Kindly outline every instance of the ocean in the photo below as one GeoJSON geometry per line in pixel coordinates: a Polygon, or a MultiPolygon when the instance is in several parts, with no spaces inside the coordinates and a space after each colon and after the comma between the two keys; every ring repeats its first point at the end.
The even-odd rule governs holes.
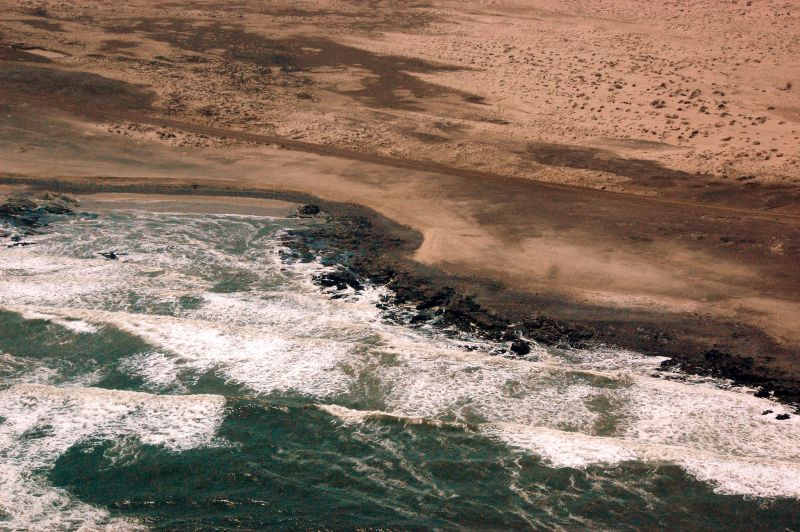
{"type": "Polygon", "coordinates": [[[33,245],[0,248],[0,529],[18,530],[330,528],[521,529],[700,529],[796,528],[800,527],[800,418],[775,419],[791,409],[728,382],[657,371],[663,359],[613,348],[570,349],[536,346],[526,357],[510,357],[507,345],[402,320],[402,309],[387,309],[388,289],[365,282],[363,290],[324,288],[313,280],[334,266],[292,259],[284,247],[286,231],[319,221],[289,217],[149,212],[134,209],[56,217],[46,230],[22,240],[33,245]],[[116,260],[99,255],[114,249],[116,260]]]}

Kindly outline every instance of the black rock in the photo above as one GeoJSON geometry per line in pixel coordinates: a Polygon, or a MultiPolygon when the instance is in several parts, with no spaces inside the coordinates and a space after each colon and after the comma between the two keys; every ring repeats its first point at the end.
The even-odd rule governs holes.
{"type": "Polygon", "coordinates": [[[785,420],[790,419],[791,416],[788,414],[783,413],[785,414],[778,414],[776,417],[777,420],[785,420]]]}
{"type": "Polygon", "coordinates": [[[374,283],[379,284],[387,284],[392,280],[395,275],[395,271],[390,268],[383,268],[379,270],[372,272],[368,274],[369,279],[374,283]]]}
{"type": "Polygon", "coordinates": [[[6,203],[0,205],[0,216],[7,217],[19,216],[27,211],[35,210],[37,206],[36,203],[29,198],[23,197],[13,197],[7,199],[6,203]]]}
{"type": "Polygon", "coordinates": [[[757,397],[762,398],[766,398],[770,397],[770,392],[766,389],[762,387],[754,393],[754,396],[757,397]]]}
{"type": "Polygon", "coordinates": [[[703,352],[704,358],[709,361],[718,361],[725,358],[729,358],[729,355],[717,349],[709,349],[703,352]]]}
{"type": "Polygon", "coordinates": [[[327,272],[315,277],[315,280],[320,286],[328,288],[334,287],[338,290],[343,290],[349,287],[357,291],[364,289],[362,285],[353,273],[345,270],[339,270],[341,271],[327,272]]]}
{"type": "Polygon", "coordinates": [[[26,196],[13,196],[6,198],[5,202],[0,205],[0,219],[19,228],[25,228],[24,232],[30,235],[33,229],[47,226],[52,220],[51,215],[60,215],[73,213],[72,209],[64,204],[67,202],[74,203],[73,199],[63,196],[55,197],[45,194],[35,200],[26,196]]]}
{"type": "Polygon", "coordinates": [[[106,252],[100,252],[99,254],[107,259],[112,260],[116,260],[118,257],[116,251],[110,251],[106,252]]]}
{"type": "Polygon", "coordinates": [[[432,319],[433,315],[427,311],[423,311],[416,314],[410,319],[410,323],[413,324],[423,323],[428,321],[432,319]]]}
{"type": "Polygon", "coordinates": [[[504,341],[511,341],[517,338],[517,332],[510,328],[502,332],[500,339],[504,341]]]}
{"type": "Polygon", "coordinates": [[[767,409],[769,410],[764,410],[761,415],[767,415],[773,413],[773,410],[771,410],[767,409]]]}
{"type": "Polygon", "coordinates": [[[488,333],[493,331],[497,325],[495,317],[483,310],[479,310],[468,314],[470,321],[483,331],[488,333]]]}
{"type": "Polygon", "coordinates": [[[444,305],[453,295],[455,291],[451,288],[447,287],[438,291],[431,296],[425,298],[416,306],[417,310],[421,310],[444,305]]]}
{"type": "Polygon", "coordinates": [[[73,213],[72,209],[62,204],[54,203],[55,204],[50,204],[40,207],[47,213],[60,215],[73,213]]]}
{"type": "Polygon", "coordinates": [[[530,353],[531,349],[529,343],[525,341],[521,340],[515,340],[511,345],[511,351],[519,356],[523,356],[530,353]]]}
{"type": "Polygon", "coordinates": [[[316,205],[310,204],[306,204],[298,208],[298,214],[302,216],[313,216],[320,213],[321,211],[320,207],[316,205]]]}

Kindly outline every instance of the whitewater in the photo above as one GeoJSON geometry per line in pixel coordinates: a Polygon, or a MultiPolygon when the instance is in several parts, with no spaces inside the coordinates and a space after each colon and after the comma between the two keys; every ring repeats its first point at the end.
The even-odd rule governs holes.
{"type": "MultiPolygon", "coordinates": [[[[503,473],[493,481],[508,497],[485,507],[481,515],[498,515],[496,523],[554,528],[582,525],[609,526],[602,513],[582,514],[587,497],[622,506],[648,500],[663,512],[680,511],[682,493],[659,494],[654,486],[666,474],[673,489],[696,495],[711,505],[733,505],[757,515],[767,507],[791,508],[800,497],[800,418],[775,419],[790,408],[723,381],[657,371],[663,359],[614,348],[560,349],[537,346],[523,358],[507,356],[509,346],[446,331],[387,320],[381,305],[390,295],[385,287],[368,285],[361,291],[324,289],[314,283],[315,276],[333,267],[287,259],[280,235],[306,221],[293,218],[119,211],[63,218],[30,240],[34,245],[0,249],[0,383],[0,528],[136,528],[162,524],[165,510],[151,514],[76,488],[70,462],[97,455],[85,474],[116,486],[114,474],[138,479],[143,467],[157,476],[161,464],[203,456],[210,469],[225,469],[224,453],[244,453],[266,471],[288,467],[280,448],[315,471],[352,470],[351,484],[366,505],[376,501],[368,491],[384,490],[382,515],[359,509],[366,525],[381,523],[381,517],[400,526],[456,526],[457,515],[432,515],[433,500],[466,496],[455,465],[465,454],[493,455],[503,473]],[[268,433],[274,420],[289,418],[287,426],[318,435],[313,444],[298,436],[280,441],[266,458],[237,430],[244,403],[250,425],[268,433]],[[578,477],[587,482],[583,499],[571,492],[578,477]],[[573,486],[546,484],[568,471],[573,486]],[[438,469],[436,453],[444,453],[447,475],[438,469]],[[110,261],[98,253],[115,249],[119,258],[110,261]],[[354,445],[372,449],[355,457],[354,445]]],[[[298,523],[325,524],[330,511],[349,505],[327,493],[330,506],[298,523]]],[[[232,502],[246,524],[255,517],[254,503],[232,502]]],[[[182,498],[175,511],[195,520],[191,502],[182,498]]],[[[223,506],[203,524],[228,517],[223,506]]],[[[185,475],[202,476],[203,470],[193,469],[185,475]]],[[[164,482],[179,482],[175,471],[164,482]]]]}

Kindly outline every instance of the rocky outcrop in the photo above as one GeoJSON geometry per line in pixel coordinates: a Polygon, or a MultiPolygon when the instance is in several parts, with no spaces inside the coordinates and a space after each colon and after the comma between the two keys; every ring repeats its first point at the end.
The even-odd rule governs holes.
{"type": "Polygon", "coordinates": [[[297,211],[299,216],[314,216],[320,213],[321,211],[320,207],[316,205],[312,204],[306,204],[299,207],[297,211]]]}
{"type": "MultiPolygon", "coordinates": [[[[0,205],[0,222],[9,227],[1,232],[7,237],[15,232],[24,235],[36,234],[38,229],[46,226],[59,216],[73,213],[73,209],[77,204],[77,200],[61,194],[52,194],[45,192],[37,195],[21,193],[12,194],[3,199],[0,205]]],[[[18,238],[17,243],[22,244],[18,238]]]]}
{"type": "MultiPolygon", "coordinates": [[[[412,325],[428,324],[444,328],[453,328],[479,337],[501,342],[508,342],[507,355],[524,356],[531,352],[531,341],[546,345],[559,345],[567,347],[583,347],[595,334],[590,329],[535,315],[522,322],[513,322],[494,311],[483,307],[470,295],[441,283],[439,278],[412,269],[412,265],[403,259],[417,244],[395,227],[378,227],[366,216],[340,214],[322,219],[312,219],[303,227],[287,232],[283,239],[285,260],[307,262],[319,259],[324,265],[335,266],[334,270],[315,276],[314,281],[322,287],[339,291],[351,289],[360,292],[365,281],[388,287],[390,295],[380,306],[389,317],[412,325]]],[[[312,212],[303,206],[298,212],[312,212]]]]}

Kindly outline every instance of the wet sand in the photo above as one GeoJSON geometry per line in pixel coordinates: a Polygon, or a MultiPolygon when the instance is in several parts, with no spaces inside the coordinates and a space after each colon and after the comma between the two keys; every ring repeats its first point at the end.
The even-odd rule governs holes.
{"type": "Polygon", "coordinates": [[[245,215],[273,217],[285,217],[295,213],[299,204],[286,201],[267,199],[239,197],[238,198],[228,197],[193,195],[186,197],[164,194],[97,193],[78,197],[82,211],[97,212],[125,209],[164,213],[191,213],[245,215]]]}

